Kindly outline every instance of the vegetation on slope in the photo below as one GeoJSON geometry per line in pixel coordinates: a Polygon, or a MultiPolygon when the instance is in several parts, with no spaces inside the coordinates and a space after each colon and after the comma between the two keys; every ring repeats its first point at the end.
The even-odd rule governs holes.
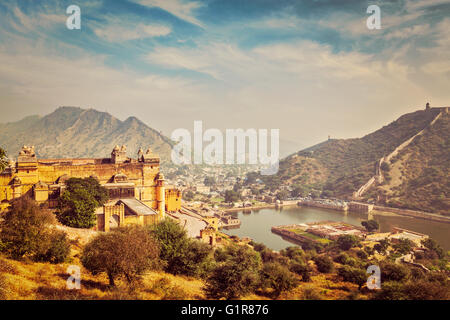
{"type": "Polygon", "coordinates": [[[384,202],[391,206],[416,210],[429,211],[433,211],[448,215],[450,214],[450,177],[448,173],[450,166],[450,115],[445,113],[436,121],[432,127],[425,131],[423,135],[416,137],[412,143],[392,159],[385,174],[389,178],[380,186],[375,187],[367,196],[367,198],[374,197],[379,194],[384,202]],[[397,174],[399,179],[394,179],[397,174]]]}
{"type": "MultiPolygon", "coordinates": [[[[421,136],[416,137],[413,142],[396,157],[393,162],[401,160],[405,162],[396,176],[402,176],[401,184],[390,197],[389,205],[406,208],[445,213],[450,211],[448,191],[449,187],[448,174],[450,157],[449,152],[449,115],[445,114],[432,127],[428,126],[443,108],[433,108],[426,110],[421,110],[404,115],[390,124],[362,138],[329,140],[294,154],[281,161],[278,174],[274,176],[260,176],[268,189],[275,190],[286,184],[296,190],[292,196],[304,196],[310,193],[314,196],[334,197],[348,199],[375,174],[377,164],[380,159],[390,153],[401,144],[425,128],[425,133],[421,136]]],[[[383,170],[386,180],[385,184],[390,184],[393,178],[389,173],[392,163],[383,165],[383,170]]],[[[365,200],[380,201],[378,195],[384,192],[375,192],[371,189],[365,200]]]]}
{"type": "Polygon", "coordinates": [[[48,213],[29,200],[22,199],[14,203],[10,210],[3,218],[0,228],[0,298],[5,299],[206,299],[374,299],[449,299],[450,287],[447,274],[450,270],[448,256],[435,241],[428,239],[422,243],[425,249],[413,253],[416,260],[431,271],[424,274],[422,269],[398,263],[397,258],[412,251],[413,244],[407,240],[391,243],[385,240],[377,243],[362,241],[353,236],[341,236],[337,240],[326,244],[304,243],[301,248],[293,246],[276,253],[260,243],[235,241],[222,235],[221,247],[213,248],[195,239],[189,239],[181,226],[169,219],[151,227],[133,226],[121,227],[107,233],[97,233],[85,242],[71,236],[70,241],[63,226],[60,230],[51,225],[48,213]],[[375,292],[368,289],[363,280],[368,265],[380,265],[383,281],[381,292],[375,292]],[[68,266],[79,266],[81,274],[81,290],[67,288],[68,266]]]}

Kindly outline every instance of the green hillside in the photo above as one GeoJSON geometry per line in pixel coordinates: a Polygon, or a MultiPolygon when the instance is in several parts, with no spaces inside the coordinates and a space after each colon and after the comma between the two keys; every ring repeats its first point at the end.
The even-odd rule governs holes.
{"type": "MultiPolygon", "coordinates": [[[[395,200],[403,200],[391,203],[405,207],[442,212],[445,210],[449,211],[448,200],[441,200],[448,197],[448,172],[449,168],[448,141],[448,115],[442,118],[431,128],[430,124],[443,109],[439,108],[432,108],[427,110],[421,110],[403,115],[395,121],[372,133],[361,138],[349,139],[332,139],[301,151],[282,160],[278,174],[274,177],[261,177],[271,189],[285,185],[289,185],[296,190],[303,190],[299,195],[303,195],[311,191],[317,195],[350,199],[353,193],[363,185],[375,174],[376,166],[379,160],[390,153],[401,144],[425,128],[426,134],[417,139],[405,150],[414,155],[408,165],[408,173],[405,177],[403,186],[397,191],[395,200]],[[418,205],[419,200],[413,204],[406,204],[412,197],[423,191],[423,195],[417,199],[427,197],[427,205],[418,205]],[[433,187],[429,186],[427,177],[431,172],[440,179],[434,179],[433,187]],[[413,161],[420,162],[420,170],[416,171],[417,167],[413,161]],[[437,192],[435,188],[439,188],[443,192],[437,192]],[[435,196],[441,199],[436,201],[435,196]]],[[[366,200],[379,200],[373,190],[369,190],[366,200]]],[[[389,181],[383,183],[389,184],[389,181]]]]}
{"type": "Polygon", "coordinates": [[[416,137],[411,144],[390,161],[389,168],[385,174],[388,178],[384,183],[371,189],[366,196],[367,199],[374,198],[372,199],[380,198],[380,201],[392,206],[427,211],[434,211],[448,215],[450,214],[450,178],[449,174],[450,162],[450,115],[444,112],[432,127],[426,130],[423,135],[416,137]]]}

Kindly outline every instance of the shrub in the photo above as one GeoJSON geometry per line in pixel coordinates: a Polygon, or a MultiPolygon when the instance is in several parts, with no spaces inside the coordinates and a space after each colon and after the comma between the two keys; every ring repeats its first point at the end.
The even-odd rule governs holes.
{"type": "Polygon", "coordinates": [[[261,252],[267,248],[263,243],[254,243],[252,244],[255,251],[260,252],[261,252]]]}
{"type": "Polygon", "coordinates": [[[259,276],[261,268],[261,259],[259,254],[252,249],[246,246],[240,246],[230,245],[219,253],[220,260],[208,278],[205,289],[207,296],[216,299],[220,298],[233,299],[254,292],[257,286],[260,282],[259,276]]]}
{"type": "Polygon", "coordinates": [[[322,298],[322,296],[318,288],[312,286],[308,286],[303,289],[303,299],[306,300],[321,300],[322,298]]]}
{"type": "Polygon", "coordinates": [[[353,247],[357,246],[359,242],[359,241],[355,236],[351,235],[342,235],[340,236],[339,236],[336,242],[340,249],[346,251],[353,247]]]}
{"type": "Polygon", "coordinates": [[[183,300],[187,299],[188,295],[185,290],[181,287],[176,285],[171,284],[169,278],[164,277],[155,281],[149,290],[149,291],[161,296],[161,300],[183,300]]]}
{"type": "Polygon", "coordinates": [[[370,232],[375,231],[379,229],[379,225],[377,221],[372,219],[367,221],[363,221],[362,220],[361,225],[366,228],[366,230],[370,232]]]}
{"type": "Polygon", "coordinates": [[[36,255],[36,260],[40,261],[44,261],[56,264],[65,262],[70,253],[70,244],[67,238],[67,234],[63,231],[53,230],[50,234],[48,240],[48,248],[36,255]]]}
{"type": "Polygon", "coordinates": [[[165,262],[164,270],[169,273],[176,274],[182,274],[190,276],[194,276],[202,274],[204,268],[208,268],[209,259],[208,258],[211,252],[211,248],[206,244],[199,241],[188,238],[185,230],[178,224],[166,218],[165,220],[156,225],[151,228],[151,234],[158,242],[160,249],[160,259],[165,262]]]}
{"type": "Polygon", "coordinates": [[[425,273],[422,269],[414,267],[410,269],[410,274],[412,279],[415,280],[420,279],[424,279],[426,277],[425,273]]]}
{"type": "Polygon", "coordinates": [[[368,258],[368,254],[363,250],[358,250],[357,253],[358,258],[362,259],[364,260],[368,258]]]}
{"type": "Polygon", "coordinates": [[[448,300],[450,297],[450,288],[437,282],[429,281],[421,279],[421,280],[410,281],[403,283],[392,281],[386,282],[382,284],[382,289],[375,295],[375,299],[388,300],[448,300]]]}
{"type": "Polygon", "coordinates": [[[3,221],[0,226],[1,230],[0,234],[0,238],[3,244],[3,251],[13,258],[18,259],[27,256],[35,260],[46,261],[54,263],[63,262],[70,253],[70,248],[64,232],[53,230],[50,226],[56,221],[51,213],[43,211],[35,202],[29,199],[23,198],[13,202],[10,209],[6,214],[3,221]]]}
{"type": "Polygon", "coordinates": [[[198,240],[192,239],[188,239],[188,246],[181,261],[182,263],[177,270],[181,274],[189,276],[195,276],[206,277],[212,269],[214,265],[214,260],[210,257],[211,249],[209,245],[198,240]]]}
{"type": "Polygon", "coordinates": [[[290,269],[290,271],[295,273],[301,276],[302,278],[301,280],[304,282],[309,282],[311,279],[311,270],[309,266],[307,264],[303,263],[293,262],[295,263],[292,263],[289,269],[290,269]]]}
{"type": "Polygon", "coordinates": [[[334,269],[334,265],[332,260],[327,256],[321,255],[323,256],[317,256],[313,259],[316,264],[318,271],[322,273],[329,273],[334,269]]]}
{"type": "Polygon", "coordinates": [[[442,286],[439,282],[435,282],[423,280],[417,280],[419,281],[409,282],[403,287],[403,291],[407,299],[414,300],[446,300],[450,299],[450,290],[449,286],[442,286]]]}
{"type": "Polygon", "coordinates": [[[385,282],[382,282],[382,288],[375,294],[374,299],[379,300],[405,300],[407,297],[403,291],[403,286],[401,283],[394,281],[389,281],[385,282]]]}
{"type": "Polygon", "coordinates": [[[147,230],[138,226],[128,226],[130,227],[118,228],[108,233],[98,235],[87,244],[82,253],[81,261],[84,267],[94,275],[104,272],[108,275],[111,286],[115,286],[115,278],[122,276],[130,283],[135,280],[140,278],[144,271],[151,269],[155,269],[160,266],[159,255],[159,250],[157,242],[152,238],[147,230]]]}
{"type": "Polygon", "coordinates": [[[431,251],[436,253],[437,255],[440,259],[444,258],[445,254],[444,250],[442,248],[434,239],[429,238],[422,241],[422,244],[431,251]]]}
{"type": "Polygon", "coordinates": [[[356,259],[350,257],[344,252],[340,254],[333,260],[344,265],[355,266],[359,263],[356,260],[356,259]]]}
{"type": "Polygon", "coordinates": [[[368,276],[364,270],[357,268],[356,268],[349,266],[344,266],[338,270],[338,275],[342,277],[344,281],[351,282],[357,284],[359,290],[361,289],[362,285],[366,283],[368,276]]]}
{"type": "Polygon", "coordinates": [[[266,248],[260,252],[261,257],[263,262],[266,263],[277,262],[287,264],[289,260],[288,258],[275,252],[268,248],[266,248]]]}
{"type": "Polygon", "coordinates": [[[342,264],[346,264],[346,263],[349,258],[348,254],[344,253],[342,253],[340,254],[334,258],[334,261],[342,264]]]}
{"type": "Polygon", "coordinates": [[[413,249],[415,245],[411,240],[407,239],[398,239],[394,245],[393,246],[393,247],[395,251],[396,252],[403,255],[409,253],[413,249]]]}
{"type": "Polygon", "coordinates": [[[382,240],[378,242],[380,243],[375,244],[374,249],[375,250],[381,254],[384,254],[388,248],[390,244],[390,243],[389,239],[384,239],[382,240]]]}
{"type": "Polygon", "coordinates": [[[280,251],[281,254],[289,258],[298,262],[304,262],[305,258],[305,253],[300,247],[292,246],[294,247],[289,247],[285,249],[280,251]]]}
{"type": "Polygon", "coordinates": [[[297,279],[293,273],[289,271],[289,269],[283,266],[278,263],[266,263],[263,267],[261,274],[261,283],[263,288],[269,288],[273,289],[273,296],[278,298],[282,291],[288,291],[296,287],[299,283],[297,279]]]}
{"type": "Polygon", "coordinates": [[[384,281],[400,281],[404,280],[408,277],[409,273],[409,269],[404,266],[389,262],[385,262],[380,265],[381,272],[381,280],[384,281]]]}

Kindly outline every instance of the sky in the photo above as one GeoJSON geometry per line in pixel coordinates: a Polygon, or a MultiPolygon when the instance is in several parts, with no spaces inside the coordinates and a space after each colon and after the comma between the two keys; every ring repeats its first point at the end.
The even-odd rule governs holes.
{"type": "Polygon", "coordinates": [[[170,137],[172,131],[178,128],[193,129],[194,120],[202,120],[204,128],[280,129],[281,145],[293,152],[331,138],[350,138],[363,136],[393,121],[402,114],[423,108],[428,101],[433,106],[450,106],[450,0],[397,0],[383,1],[343,0],[209,0],[202,1],[162,0],[24,1],[0,1],[0,123],[14,121],[29,115],[46,115],[60,106],[76,106],[106,111],[122,120],[134,116],[170,137]],[[66,27],[67,9],[72,4],[81,8],[81,30],[70,30],[66,27]],[[371,30],[366,26],[368,5],[378,5],[381,11],[381,29],[371,30]]]}

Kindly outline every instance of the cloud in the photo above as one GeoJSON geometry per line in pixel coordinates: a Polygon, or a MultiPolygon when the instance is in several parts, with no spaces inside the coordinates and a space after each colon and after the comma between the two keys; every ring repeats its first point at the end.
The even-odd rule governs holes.
{"type": "Polygon", "coordinates": [[[145,38],[165,36],[171,33],[171,29],[169,27],[161,25],[149,25],[141,23],[133,26],[124,26],[122,22],[122,24],[111,24],[97,28],[94,31],[97,36],[104,39],[109,42],[120,42],[145,38]]]}
{"type": "Polygon", "coordinates": [[[412,11],[421,10],[425,9],[429,7],[445,4],[450,4],[450,0],[431,0],[433,1],[427,0],[407,0],[405,4],[406,9],[411,12],[412,11]]]}
{"type": "MultiPolygon", "coordinates": [[[[398,17],[381,14],[383,29],[369,39],[365,21],[368,16],[337,13],[311,20],[289,15],[286,11],[262,17],[243,19],[230,26],[213,26],[204,32],[194,35],[181,32],[163,18],[168,16],[163,13],[159,24],[149,23],[132,12],[121,12],[120,17],[103,15],[89,21],[89,32],[77,34],[80,38],[53,38],[49,30],[35,31],[32,38],[26,35],[39,23],[50,27],[59,22],[65,23],[65,15],[55,16],[49,11],[27,15],[22,10],[11,11],[19,32],[0,31],[0,36],[9,35],[0,47],[0,108],[5,119],[10,120],[32,113],[45,114],[60,105],[76,105],[104,110],[123,118],[134,115],[168,135],[177,127],[190,128],[194,120],[204,120],[205,126],[220,128],[281,128],[281,136],[306,146],[324,139],[330,134],[334,137],[360,136],[383,125],[429,99],[434,105],[447,104],[450,99],[449,53],[450,43],[448,34],[450,19],[440,21],[410,20],[422,15],[421,7],[398,17]],[[127,43],[126,49],[130,56],[123,59],[123,49],[101,43],[93,48],[86,44],[98,40],[95,35],[112,43],[173,34],[163,46],[154,41],[150,45],[127,43]],[[340,36],[329,39],[325,45],[322,33],[326,28],[340,31],[340,36]],[[282,30],[301,30],[301,39],[282,30]],[[426,45],[418,46],[417,38],[426,39],[426,45]],[[49,18],[39,22],[39,14],[48,14],[49,18]],[[253,40],[240,46],[241,38],[253,40]],[[289,38],[278,38],[278,34],[288,34],[289,38]]],[[[149,7],[158,6],[187,21],[198,22],[194,14],[201,4],[177,1],[167,2],[139,0],[149,7]]],[[[336,35],[325,30],[325,36],[336,35]]]]}
{"type": "Polygon", "coordinates": [[[194,71],[208,75],[218,80],[226,80],[226,74],[228,74],[240,66],[243,68],[247,67],[252,58],[232,44],[220,43],[213,43],[208,45],[203,45],[197,48],[160,47],[158,47],[146,56],[146,61],[150,63],[159,65],[174,69],[184,69],[194,71]]]}
{"type": "Polygon", "coordinates": [[[132,0],[136,2],[141,5],[149,7],[157,7],[169,12],[175,16],[190,23],[194,24],[203,28],[202,23],[195,18],[194,11],[204,5],[199,2],[189,2],[181,0],[132,0]]]}
{"type": "Polygon", "coordinates": [[[22,33],[26,33],[38,30],[42,28],[49,28],[53,26],[60,25],[64,28],[67,17],[63,14],[59,14],[48,12],[38,12],[28,15],[22,12],[22,10],[18,7],[14,7],[12,10],[15,20],[9,20],[12,26],[18,31],[22,33]]]}
{"type": "Polygon", "coordinates": [[[387,32],[384,36],[385,40],[398,39],[410,39],[413,37],[420,36],[424,36],[430,33],[430,27],[427,23],[422,25],[415,25],[410,27],[400,28],[390,31],[392,32],[387,32]]]}
{"type": "Polygon", "coordinates": [[[251,50],[244,50],[232,44],[216,43],[207,44],[194,48],[158,47],[145,57],[148,62],[174,69],[185,69],[206,74],[216,79],[230,83],[237,83],[250,82],[258,83],[260,79],[277,75],[283,76],[291,82],[291,77],[301,75],[321,79],[325,78],[348,79],[373,75],[380,71],[378,66],[381,62],[373,62],[372,56],[355,52],[349,52],[333,53],[331,46],[304,40],[288,44],[284,43],[259,46],[251,50]]]}

